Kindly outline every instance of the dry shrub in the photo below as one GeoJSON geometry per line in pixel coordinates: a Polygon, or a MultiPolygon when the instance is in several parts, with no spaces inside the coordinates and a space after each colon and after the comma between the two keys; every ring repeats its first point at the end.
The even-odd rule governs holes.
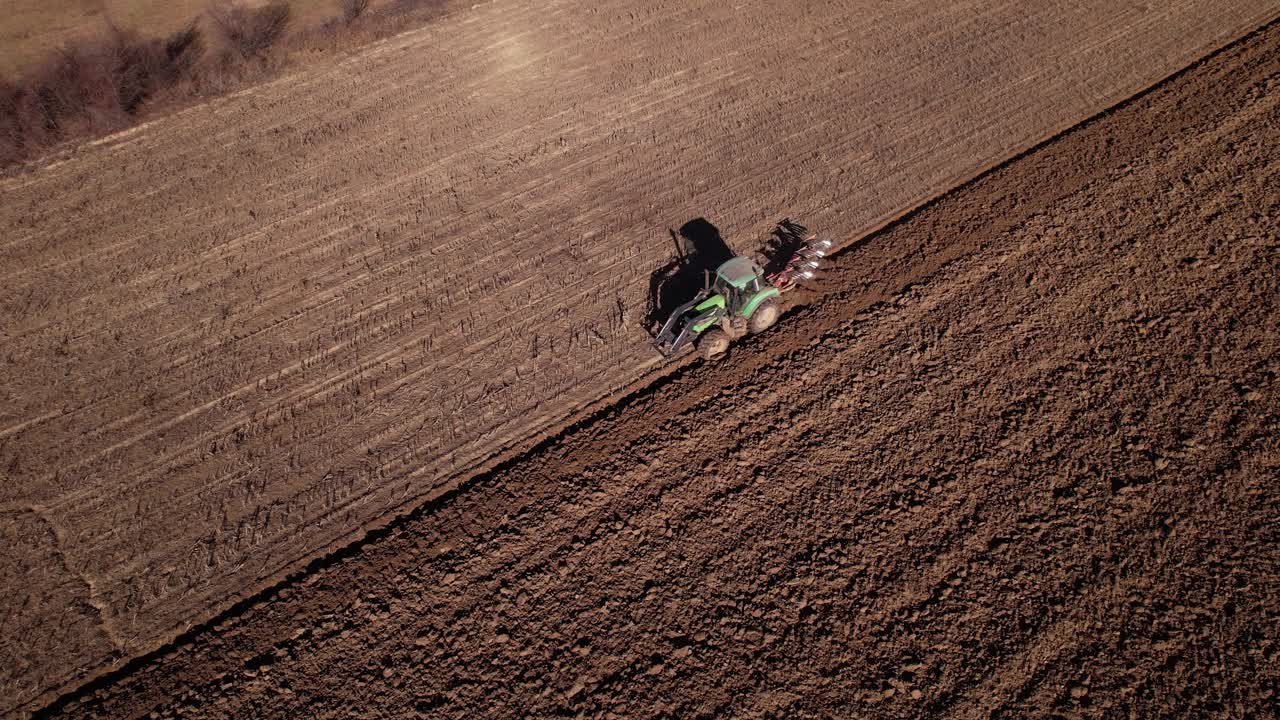
{"type": "Polygon", "coordinates": [[[343,21],[348,24],[353,22],[365,14],[369,7],[370,0],[339,0],[339,7],[343,21]]]}
{"type": "Polygon", "coordinates": [[[174,85],[183,80],[188,78],[194,73],[197,64],[204,52],[203,36],[194,22],[172,35],[164,43],[164,52],[167,63],[165,71],[165,75],[168,85],[174,85]]]}
{"type": "Polygon", "coordinates": [[[242,59],[262,58],[284,35],[291,15],[290,6],[282,0],[275,0],[262,6],[251,7],[238,2],[227,2],[212,6],[207,13],[213,27],[225,49],[236,54],[242,59]]]}
{"type": "Polygon", "coordinates": [[[340,15],[286,38],[292,14],[286,0],[272,0],[264,5],[250,6],[239,0],[213,0],[200,26],[194,23],[165,39],[144,39],[111,26],[100,37],[71,44],[52,54],[19,82],[0,81],[0,167],[23,162],[68,139],[114,131],[133,123],[143,108],[161,94],[174,99],[213,95],[241,87],[273,71],[282,55],[299,50],[341,50],[390,35],[434,17],[448,4],[446,0],[399,0],[375,6],[370,0],[336,0],[340,15]],[[214,34],[215,44],[207,49],[201,26],[214,34]]]}
{"type": "Polygon", "coordinates": [[[164,40],[144,40],[133,34],[110,28],[101,36],[65,46],[52,54],[21,84],[6,83],[0,87],[0,165],[16,162],[60,141],[80,134],[108,132],[125,126],[151,96],[190,75],[202,50],[200,32],[193,25],[164,40]]]}
{"type": "Polygon", "coordinates": [[[104,130],[119,126],[125,115],[124,102],[133,102],[137,94],[136,69],[123,57],[126,52],[115,35],[64,48],[55,54],[36,80],[33,87],[50,129],[61,132],[70,131],[76,125],[82,124],[91,130],[104,130]]]}
{"type": "Polygon", "coordinates": [[[7,81],[0,80],[0,167],[18,162],[22,159],[22,144],[25,134],[21,124],[20,103],[23,97],[21,88],[7,81]]]}
{"type": "Polygon", "coordinates": [[[0,155],[5,157],[5,162],[18,162],[41,149],[57,141],[57,131],[49,121],[45,105],[36,91],[32,87],[11,85],[5,89],[5,96],[0,99],[0,113],[4,114],[0,122],[0,155]]]}

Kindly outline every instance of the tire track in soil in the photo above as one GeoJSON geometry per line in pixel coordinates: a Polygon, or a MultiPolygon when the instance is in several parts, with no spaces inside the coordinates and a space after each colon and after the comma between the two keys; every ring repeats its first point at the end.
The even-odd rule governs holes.
{"type": "Polygon", "coordinates": [[[469,716],[488,711],[555,713],[920,716],[1243,713],[1275,699],[1277,637],[1276,477],[1280,464],[1275,326],[1280,215],[1274,194],[1280,167],[1271,149],[1280,135],[1280,34],[1272,25],[1129,103],[995,170],[840,254],[819,292],[766,338],[735,347],[728,362],[675,373],[286,584],[53,708],[75,714],[288,715],[361,710],[469,716]]]}

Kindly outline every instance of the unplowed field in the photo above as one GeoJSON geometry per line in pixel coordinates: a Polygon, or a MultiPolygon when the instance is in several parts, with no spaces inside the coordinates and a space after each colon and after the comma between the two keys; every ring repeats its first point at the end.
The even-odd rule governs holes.
{"type": "Polygon", "coordinates": [[[31,708],[119,661],[155,648],[397,510],[439,496],[416,520],[157,656],[90,699],[122,714],[169,702],[185,712],[294,713],[299,703],[341,714],[371,705],[476,714],[496,699],[520,710],[816,712],[893,711],[1152,701],[1182,682],[1192,697],[1252,703],[1274,682],[1275,644],[1255,623],[1275,608],[1273,534],[1274,431],[1275,213],[1275,40],[1272,31],[1099,126],[1092,140],[1063,140],[842,256],[811,308],[717,367],[675,373],[661,386],[452,496],[457,477],[591,401],[634,382],[652,363],[644,321],[652,274],[671,258],[670,228],[706,215],[744,252],[785,212],[844,241],[1152,82],[1277,15],[1271,2],[1073,3],[650,3],[633,1],[486,4],[357,55],[155,123],[4,182],[0,255],[0,462],[3,523],[0,710],[31,708]],[[1123,613],[1133,628],[1093,633],[1123,613]]]}

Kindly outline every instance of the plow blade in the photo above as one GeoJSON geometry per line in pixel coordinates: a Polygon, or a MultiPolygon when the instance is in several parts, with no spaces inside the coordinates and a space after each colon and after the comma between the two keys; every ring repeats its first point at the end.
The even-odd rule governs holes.
{"type": "Polygon", "coordinates": [[[798,284],[814,277],[822,259],[832,247],[831,241],[818,239],[817,235],[802,225],[789,219],[784,219],[778,226],[776,233],[783,242],[794,245],[795,249],[782,270],[768,277],[769,281],[781,291],[785,292],[795,288],[798,284]]]}

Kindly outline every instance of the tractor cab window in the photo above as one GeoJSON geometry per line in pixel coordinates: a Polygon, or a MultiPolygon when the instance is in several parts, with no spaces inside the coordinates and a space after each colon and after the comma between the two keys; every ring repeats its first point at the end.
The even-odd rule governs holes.
{"type": "Polygon", "coordinates": [[[713,285],[713,291],[725,297],[726,301],[730,301],[734,295],[734,289],[723,277],[717,276],[713,285]]]}
{"type": "Polygon", "coordinates": [[[727,309],[734,312],[741,307],[744,295],[742,290],[738,289],[728,282],[721,279],[717,284],[717,291],[722,294],[725,299],[727,309]]]}

